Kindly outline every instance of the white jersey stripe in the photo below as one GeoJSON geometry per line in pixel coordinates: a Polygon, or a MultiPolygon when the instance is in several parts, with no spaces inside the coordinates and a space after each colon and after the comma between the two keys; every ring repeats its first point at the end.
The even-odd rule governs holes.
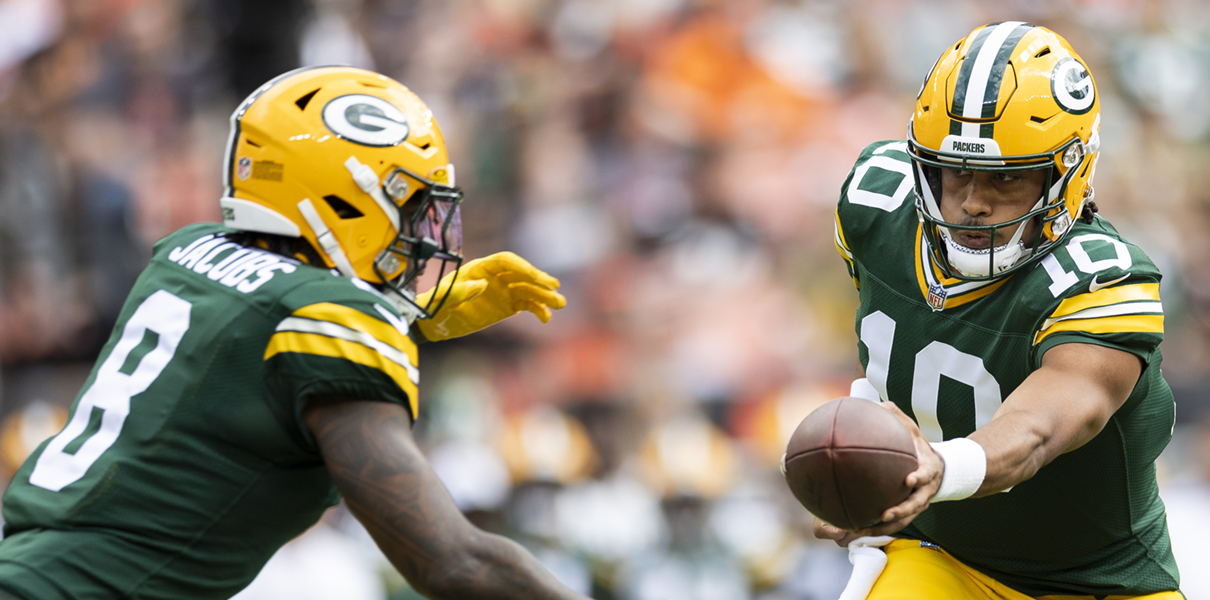
{"type": "Polygon", "coordinates": [[[348,328],[334,323],[294,317],[288,317],[277,326],[276,331],[288,331],[317,334],[357,343],[368,347],[376,351],[388,359],[406,369],[410,380],[415,384],[419,385],[419,375],[417,367],[411,363],[407,356],[400,350],[382,341],[367,333],[348,328]]]}
{"type": "Polygon", "coordinates": [[[1058,322],[1075,319],[1088,319],[1137,314],[1163,314],[1162,302],[1130,302],[1113,305],[1091,308],[1061,317],[1046,319],[1039,331],[1045,331],[1058,322]]]}
{"type": "MultiPolygon", "coordinates": [[[[1025,23],[1017,21],[1008,21],[996,26],[978,52],[965,92],[962,116],[967,119],[981,119],[986,90],[991,71],[1001,47],[1015,28],[1025,23]]],[[[962,137],[979,137],[980,123],[963,122],[962,127],[962,137]]]]}

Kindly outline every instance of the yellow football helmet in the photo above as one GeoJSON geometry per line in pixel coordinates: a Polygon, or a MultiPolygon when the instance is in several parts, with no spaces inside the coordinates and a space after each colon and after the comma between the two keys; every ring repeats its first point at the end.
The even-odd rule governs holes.
{"type": "Polygon", "coordinates": [[[225,224],[232,229],[306,239],[328,267],[395,292],[417,309],[419,318],[427,318],[439,309],[449,290],[433,294],[423,307],[416,304],[413,282],[431,261],[440,261],[442,273],[456,271],[462,261],[460,207],[462,192],[457,188],[441,131],[427,106],[403,85],[383,75],[351,67],[309,67],[288,72],[264,84],[241,103],[233,114],[224,167],[224,196],[220,201],[225,224]]]}
{"type": "Polygon", "coordinates": [[[985,281],[1003,277],[1041,259],[1061,242],[1094,194],[1091,184],[1098,156],[1100,115],[1096,86],[1085,63],[1062,37],[1045,28],[1019,22],[1004,22],[980,27],[942,53],[919,92],[913,118],[909,121],[908,144],[914,167],[917,206],[934,263],[948,276],[964,280],[985,281]],[[1047,170],[1048,177],[1038,202],[1027,214],[1007,222],[976,226],[947,223],[940,212],[941,169],[996,171],[1047,170]],[[989,249],[975,250],[955,242],[950,230],[986,231],[993,237],[989,249]],[[1021,240],[1028,221],[1040,220],[1033,239],[1021,240]],[[1016,225],[1015,232],[1008,240],[996,239],[996,230],[1016,225]]]}

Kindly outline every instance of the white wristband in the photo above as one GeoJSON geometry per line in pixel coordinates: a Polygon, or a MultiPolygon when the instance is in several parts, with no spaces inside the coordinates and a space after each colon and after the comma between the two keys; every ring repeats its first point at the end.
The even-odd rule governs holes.
{"type": "Polygon", "coordinates": [[[876,388],[867,379],[863,377],[855,380],[852,382],[849,394],[850,397],[854,397],[861,398],[877,402],[881,401],[880,395],[876,388]]]}
{"type": "Polygon", "coordinates": [[[933,502],[959,500],[967,498],[974,494],[983,483],[986,473],[987,461],[985,452],[981,445],[971,439],[962,437],[929,445],[941,456],[945,463],[940,488],[931,500],[933,502]]]}

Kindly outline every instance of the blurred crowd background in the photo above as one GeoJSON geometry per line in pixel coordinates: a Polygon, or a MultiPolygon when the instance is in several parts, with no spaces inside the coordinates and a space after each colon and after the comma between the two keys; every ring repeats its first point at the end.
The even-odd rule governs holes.
{"type": "MultiPolygon", "coordinates": [[[[857,296],[832,243],[832,210],[858,151],[873,140],[902,139],[920,82],[942,49],[982,23],[1014,19],[1045,25],[1065,36],[1090,64],[1101,94],[1103,149],[1095,185],[1101,213],[1161,265],[1166,318],[1165,375],[1178,396],[1176,438],[1159,465],[1173,535],[1189,598],[1210,597],[1210,554],[1210,324],[1210,6],[1199,0],[257,0],[0,0],[0,488],[28,451],[57,431],[155,240],[188,223],[219,220],[220,164],[231,110],[262,81],[303,64],[348,64],[374,69],[402,81],[426,100],[442,126],[464,190],[465,249],[471,258],[510,248],[561,279],[569,305],[544,327],[527,315],[460,340],[422,346],[420,441],[457,502],[478,525],[521,541],[570,586],[603,600],[829,600],[838,596],[850,570],[843,549],[811,539],[809,515],[796,504],[778,475],[778,459],[791,430],[813,407],[846,393],[857,368],[853,316],[857,296]]],[[[285,547],[240,599],[415,599],[352,518],[338,508],[313,530],[285,547]]]]}

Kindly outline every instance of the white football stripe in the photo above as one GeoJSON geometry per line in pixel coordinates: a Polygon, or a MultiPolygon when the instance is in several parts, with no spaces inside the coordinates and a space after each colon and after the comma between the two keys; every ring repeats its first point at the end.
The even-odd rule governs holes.
{"type": "Polygon", "coordinates": [[[1047,319],[1043,324],[1040,331],[1045,331],[1058,322],[1076,319],[1089,319],[1136,314],[1146,315],[1153,314],[1163,314],[1162,302],[1134,302],[1091,308],[1087,309],[1065,316],[1047,319]]]}
{"type": "Polygon", "coordinates": [[[852,254],[846,249],[841,237],[839,226],[834,220],[834,238],[836,246],[849,261],[853,260],[852,254]]]}
{"type": "Polygon", "coordinates": [[[288,331],[317,334],[357,343],[371,348],[390,360],[406,369],[410,380],[415,384],[419,385],[419,377],[418,368],[412,364],[405,353],[391,345],[381,341],[369,334],[334,323],[296,317],[288,317],[277,326],[276,331],[288,331]]]}
{"type": "MultiPolygon", "coordinates": [[[[1024,23],[1017,21],[1009,21],[996,26],[980,49],[977,56],[966,87],[962,117],[976,119],[982,118],[982,110],[989,77],[996,58],[1002,46],[1007,38],[1015,28],[1024,23]]],[[[962,123],[962,136],[969,137],[979,137],[980,123],[962,123]]]]}

